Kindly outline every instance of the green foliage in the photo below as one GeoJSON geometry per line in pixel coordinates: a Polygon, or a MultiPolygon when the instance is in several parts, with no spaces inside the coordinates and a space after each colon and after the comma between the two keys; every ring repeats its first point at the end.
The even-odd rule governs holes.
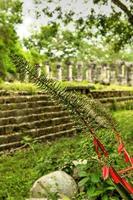
{"type": "Polygon", "coordinates": [[[78,1],[76,2],[71,1],[65,2],[65,11],[62,5],[63,0],[59,1],[54,1],[56,0],[51,1],[47,0],[47,3],[44,5],[42,0],[39,1],[35,1],[37,9],[36,8],[37,18],[43,15],[49,19],[50,23],[56,23],[66,28],[71,27],[68,29],[74,29],[78,34],[79,39],[84,37],[89,40],[95,38],[97,42],[100,39],[106,40],[106,42],[111,44],[113,49],[117,51],[124,47],[124,46],[128,44],[130,45],[133,41],[133,29],[132,27],[133,23],[133,19],[132,10],[133,12],[132,0],[128,1],[128,5],[126,2],[112,0],[111,2],[108,0],[94,0],[94,5],[90,5],[90,1],[82,0],[80,3],[81,7],[85,7],[83,11],[79,8],[78,1]],[[42,8],[40,10],[40,3],[42,8]],[[78,10],[76,9],[78,6],[78,10]]]}
{"type": "Polygon", "coordinates": [[[113,102],[109,105],[108,106],[110,109],[114,111],[119,110],[133,110],[133,101],[131,100],[126,100],[128,101],[120,102],[113,101],[115,102],[113,102]]]}
{"type": "MultiPolygon", "coordinates": [[[[92,170],[89,165],[88,164],[86,165],[79,165],[78,168],[80,180],[79,183],[79,187],[81,187],[84,191],[86,195],[87,198],[96,199],[112,199],[113,197],[113,196],[117,199],[119,199],[119,194],[114,190],[114,186],[113,186],[112,182],[109,181],[103,182],[100,172],[92,171],[92,170]],[[89,166],[89,168],[87,167],[89,166]]],[[[98,168],[97,166],[96,168],[98,168]]]]}
{"type": "Polygon", "coordinates": [[[124,138],[127,142],[127,147],[129,142],[130,147],[129,145],[130,148],[128,149],[130,153],[131,152],[132,154],[133,150],[133,145],[130,145],[130,141],[132,141],[133,128],[132,124],[132,120],[133,114],[132,110],[124,111],[120,110],[122,111],[118,111],[115,113],[114,111],[114,117],[117,118],[119,125],[122,131],[122,134],[124,138]]]}
{"type": "Polygon", "coordinates": [[[63,10],[63,7],[59,4],[63,1],[49,1],[47,0],[46,4],[41,3],[42,1],[38,2],[36,6],[37,8],[37,13],[39,13],[47,17],[49,21],[47,25],[41,27],[41,28],[38,32],[34,32],[29,38],[24,39],[24,45],[31,51],[36,51],[42,55],[42,60],[57,61],[66,61],[70,60],[75,61],[81,60],[87,62],[90,60],[94,60],[97,62],[103,62],[101,61],[110,62],[114,62],[122,59],[126,61],[133,61],[132,50],[132,40],[133,30],[131,25],[121,11],[117,12],[113,6],[111,10],[109,1],[105,2],[101,1],[94,2],[98,4],[91,9],[88,1],[81,1],[81,5],[84,7],[85,11],[80,10],[80,8],[75,12],[73,7],[77,6],[77,2],[65,2],[66,10],[63,10]],[[95,11],[100,2],[103,2],[100,5],[101,11],[95,11]],[[105,8],[110,9],[109,14],[105,13],[105,8]],[[42,8],[42,13],[40,7],[40,3],[42,8]]]}
{"type": "Polygon", "coordinates": [[[31,94],[33,94],[37,92],[38,90],[38,88],[34,85],[30,83],[21,83],[16,81],[12,83],[8,83],[2,82],[0,84],[0,90],[10,91],[14,91],[18,92],[21,91],[19,92],[26,91],[31,94]]]}
{"type": "MultiPolygon", "coordinates": [[[[117,199],[121,199],[113,186],[110,182],[104,182],[101,177],[101,170],[97,162],[97,158],[93,150],[92,141],[86,136],[88,135],[83,133],[71,138],[62,138],[56,141],[51,142],[43,144],[31,144],[36,154],[34,154],[31,148],[21,150],[9,155],[3,154],[0,158],[0,172],[1,176],[0,183],[0,199],[16,200],[17,199],[23,200],[28,198],[29,193],[30,189],[36,179],[37,179],[41,176],[55,170],[59,170],[60,169],[65,171],[74,177],[77,183],[84,183],[76,199],[77,200],[90,199],[87,197],[91,195],[93,196],[96,189],[100,194],[92,198],[96,199],[101,198],[106,200],[108,196],[108,200],[117,199]],[[77,165],[75,168],[74,163],[73,165],[74,161],[79,161],[79,159],[82,161],[87,160],[86,164],[77,165]],[[75,176],[74,168],[78,172],[75,176]],[[87,177],[86,181],[84,179],[87,177]],[[110,197],[111,193],[113,195],[110,197]]],[[[133,131],[132,123],[132,119],[133,115],[132,111],[119,111],[113,113],[114,117],[119,121],[120,126],[123,131],[122,134],[127,144],[127,148],[132,152],[132,139],[131,139],[133,131]]],[[[115,158],[114,162],[116,167],[120,169],[124,165],[120,161],[118,156],[115,152],[115,158]]],[[[108,144],[107,137],[104,136],[108,133],[105,131],[101,131],[104,139],[104,143],[108,144]]]]}
{"type": "Polygon", "coordinates": [[[7,200],[7,195],[15,199],[25,199],[29,193],[30,188],[35,180],[41,176],[48,173],[49,172],[57,169],[64,165],[63,162],[64,164],[63,158],[67,157],[68,161],[71,157],[73,160],[75,156],[74,149],[77,145],[78,148],[78,142],[76,146],[76,142],[80,141],[80,137],[76,137],[73,141],[69,142],[70,139],[61,139],[60,142],[54,142],[47,144],[35,144],[34,146],[34,150],[36,153],[36,155],[34,154],[32,149],[22,150],[24,151],[17,152],[13,155],[4,155],[0,157],[1,162],[0,163],[0,174],[2,174],[0,182],[0,197],[1,199],[5,197],[7,200]],[[68,153],[68,149],[71,149],[71,154],[68,153]]]}
{"type": "Polygon", "coordinates": [[[15,66],[12,60],[11,55],[13,53],[18,51],[17,46],[17,35],[15,31],[15,25],[22,22],[21,20],[22,8],[22,2],[19,0],[11,0],[5,1],[7,0],[1,0],[0,3],[0,73],[2,78],[5,78],[6,74],[6,72],[15,73],[15,66]]]}
{"type": "MultiPolygon", "coordinates": [[[[22,51],[20,46],[17,47],[16,45],[16,52],[12,51],[10,54],[10,58],[15,69],[16,75],[20,74],[19,75],[19,78],[18,78],[20,81],[24,81],[25,73],[26,73],[25,71],[21,71],[21,68],[28,64],[27,59],[26,61],[26,57],[23,51],[22,51]]],[[[17,79],[17,75],[16,78],[17,79]]]]}
{"type": "Polygon", "coordinates": [[[110,62],[108,63],[114,62],[118,60],[133,61],[133,57],[131,53],[132,52],[132,48],[126,48],[120,51],[119,52],[119,53],[114,51],[114,46],[112,46],[113,42],[109,43],[108,40],[110,40],[113,38],[111,34],[110,39],[108,37],[107,41],[103,40],[102,38],[98,40],[87,38],[85,34],[81,31],[82,35],[80,35],[80,31],[76,29],[75,31],[68,30],[67,27],[65,30],[60,26],[56,23],[53,24],[55,25],[51,25],[43,26],[40,31],[41,32],[35,33],[29,38],[24,39],[24,45],[27,47],[31,54],[33,59],[38,60],[38,62],[44,62],[45,60],[53,62],[58,61],[65,62],[70,60],[75,62],[76,61],[81,61],[81,60],[86,64],[90,60],[94,60],[99,63],[104,61],[105,62],[110,62]],[[53,26],[59,27],[55,30],[57,31],[53,30],[53,26]],[[39,53],[41,59],[39,59],[39,53]],[[36,52],[36,54],[33,53],[36,52]]]}
{"type": "Polygon", "coordinates": [[[113,91],[111,90],[116,91],[133,91],[133,87],[124,85],[112,85],[114,84],[108,85],[103,85],[99,83],[93,84],[95,83],[88,83],[88,81],[84,81],[80,82],[80,85],[79,84],[79,82],[75,81],[63,81],[62,80],[61,85],[65,87],[74,86],[86,86],[87,88],[87,86],[94,90],[103,91],[113,91]]]}
{"type": "MultiPolygon", "coordinates": [[[[44,75],[39,77],[36,76],[36,72],[28,66],[25,68],[27,71],[31,76],[31,80],[35,82],[39,87],[47,91],[47,92],[52,95],[50,96],[57,100],[65,106],[66,106],[68,110],[73,116],[78,123],[78,124],[82,123],[81,124],[83,128],[86,132],[90,133],[90,136],[94,139],[95,137],[100,138],[100,141],[104,140],[101,134],[100,136],[97,132],[99,129],[102,130],[101,128],[106,128],[108,131],[108,135],[106,143],[109,144],[109,145],[107,152],[109,152],[109,157],[107,161],[106,159],[106,165],[114,166],[113,165],[114,155],[113,150],[115,153],[116,147],[115,141],[113,137],[115,129],[117,133],[119,129],[116,122],[112,116],[108,113],[106,108],[103,108],[102,103],[101,105],[99,101],[94,101],[94,99],[90,99],[85,95],[81,95],[75,92],[68,93],[58,82],[53,80],[47,79],[44,75]]],[[[104,159],[102,160],[100,161],[104,163],[104,159]]]]}

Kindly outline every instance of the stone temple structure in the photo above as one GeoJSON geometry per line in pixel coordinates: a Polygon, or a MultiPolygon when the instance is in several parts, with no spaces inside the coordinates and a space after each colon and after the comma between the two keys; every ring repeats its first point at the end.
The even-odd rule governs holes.
{"type": "MultiPolygon", "coordinates": [[[[47,62],[42,66],[38,64],[37,63],[35,67],[37,76],[38,78],[44,71],[44,73],[47,77],[47,78],[56,80],[61,81],[65,80],[70,81],[75,81],[80,82],[84,80],[88,81],[90,83],[99,83],[109,85],[109,84],[124,85],[133,86],[133,63],[126,62],[122,61],[118,61],[117,63],[97,63],[92,61],[87,63],[79,62],[76,63],[68,62],[66,64],[60,63],[55,64],[54,70],[51,65],[47,62]]],[[[25,80],[27,83],[28,79],[28,75],[26,74],[25,74],[25,80]]]]}

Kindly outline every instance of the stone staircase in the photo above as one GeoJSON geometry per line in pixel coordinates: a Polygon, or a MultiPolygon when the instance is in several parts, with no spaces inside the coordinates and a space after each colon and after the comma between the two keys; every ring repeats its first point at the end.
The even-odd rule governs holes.
{"type": "Polygon", "coordinates": [[[57,102],[52,99],[49,95],[45,93],[41,93],[41,92],[37,94],[31,95],[25,92],[23,93],[4,93],[0,92],[0,151],[14,149],[21,146],[24,136],[28,136],[37,140],[41,141],[45,141],[49,139],[53,139],[56,137],[72,135],[76,133],[75,125],[70,116],[68,112],[57,102]]]}
{"type": "Polygon", "coordinates": [[[124,109],[129,110],[133,110],[133,90],[125,91],[127,90],[94,90],[89,86],[69,86],[66,88],[68,92],[72,92],[74,91],[78,92],[82,94],[86,94],[87,96],[92,98],[96,100],[98,100],[108,108],[112,110],[120,110],[124,109]]]}
{"type": "Polygon", "coordinates": [[[102,103],[110,104],[115,102],[127,102],[127,101],[132,103],[133,101],[133,91],[128,91],[116,90],[118,91],[114,90],[107,90],[109,91],[105,90],[106,91],[102,90],[94,90],[92,89],[91,91],[91,87],[87,86],[69,86],[66,88],[68,92],[70,92],[74,91],[78,92],[82,94],[86,94],[89,97],[93,97],[93,98],[98,100],[102,103]]]}
{"type": "Polygon", "coordinates": [[[133,108],[133,91],[92,91],[91,94],[93,97],[93,98],[98,100],[107,107],[112,110],[121,110],[125,109],[128,110],[132,110],[133,108]]]}

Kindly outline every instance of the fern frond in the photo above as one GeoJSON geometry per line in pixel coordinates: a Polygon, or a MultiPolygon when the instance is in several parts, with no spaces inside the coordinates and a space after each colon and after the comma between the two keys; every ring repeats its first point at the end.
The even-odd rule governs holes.
{"type": "Polygon", "coordinates": [[[82,95],[76,92],[69,92],[57,81],[49,79],[48,80],[46,76],[42,75],[39,77],[36,76],[36,71],[31,68],[27,65],[26,70],[30,75],[31,79],[36,85],[50,94],[52,98],[58,100],[59,103],[65,105],[65,106],[73,116],[76,122],[77,120],[81,124],[83,128],[89,130],[92,128],[96,130],[102,127],[111,129],[115,129],[116,127],[116,123],[114,119],[110,115],[100,102],[96,101],[92,98],[85,96],[87,95],[82,95]]]}
{"type": "MultiPolygon", "coordinates": [[[[27,66],[25,69],[30,75],[32,81],[42,89],[46,91],[50,94],[52,98],[56,100],[66,108],[73,116],[78,123],[81,124],[85,131],[89,131],[91,135],[93,138],[93,142],[95,142],[95,149],[99,157],[99,153],[98,147],[101,150],[104,156],[105,160],[103,160],[107,165],[111,165],[112,161],[109,156],[108,161],[107,159],[108,155],[109,155],[104,146],[98,139],[96,135],[97,130],[101,128],[105,128],[110,130],[116,134],[119,138],[119,134],[117,134],[118,127],[116,122],[107,110],[100,102],[96,101],[92,98],[87,97],[86,95],[82,95],[76,92],[67,92],[58,81],[47,79],[47,77],[43,75],[39,77],[36,76],[36,72],[31,68],[27,66]]],[[[126,191],[130,192],[128,189],[129,184],[128,183],[125,185],[122,178],[118,175],[122,188],[126,188],[126,191]]],[[[112,180],[114,180],[114,178],[112,174],[112,180]]],[[[114,168],[110,167],[110,169],[114,169],[114,168]]],[[[115,169],[113,173],[115,172],[116,174],[115,169]]],[[[112,142],[112,137],[111,140],[112,142]]]]}

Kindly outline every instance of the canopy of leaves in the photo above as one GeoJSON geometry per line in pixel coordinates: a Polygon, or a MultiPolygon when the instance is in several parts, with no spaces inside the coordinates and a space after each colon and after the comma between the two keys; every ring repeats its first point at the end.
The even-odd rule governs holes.
{"type": "Polygon", "coordinates": [[[29,51],[32,56],[32,59],[28,59],[28,60],[32,60],[31,64],[35,64],[38,60],[38,62],[50,61],[65,62],[69,60],[74,61],[83,61],[87,64],[90,60],[94,60],[97,62],[114,62],[121,59],[128,61],[133,61],[133,57],[130,50],[129,52],[125,50],[125,52],[121,51],[117,52],[114,51],[112,45],[104,40],[95,39],[94,37],[90,39],[85,36],[87,35],[83,33],[78,30],[73,31],[66,29],[62,29],[60,25],[54,22],[46,26],[41,27],[40,33],[39,31],[35,33],[29,38],[24,39],[24,45],[31,51],[29,51]]]}
{"type": "Polygon", "coordinates": [[[62,0],[47,0],[44,4],[44,1],[40,0],[34,0],[36,5],[37,11],[37,18],[43,14],[49,18],[49,23],[54,22],[59,23],[63,26],[73,26],[75,30],[79,32],[81,38],[83,34],[88,40],[92,37],[100,38],[99,36],[106,38],[106,42],[112,44],[114,50],[117,51],[124,47],[125,45],[129,44],[131,45],[133,41],[133,1],[131,0],[124,1],[120,0],[96,0],[90,1],[92,0],[86,1],[87,0],[75,1],[74,0],[65,2],[62,0]],[[42,11],[38,8],[41,3],[42,11]]]}
{"type": "Polygon", "coordinates": [[[22,21],[22,2],[21,2],[18,0],[1,0],[0,3],[0,76],[4,78],[7,71],[10,72],[14,72],[15,70],[15,66],[12,60],[11,55],[16,53],[17,52],[18,54],[18,40],[17,35],[15,31],[15,25],[21,23],[22,21]]]}

